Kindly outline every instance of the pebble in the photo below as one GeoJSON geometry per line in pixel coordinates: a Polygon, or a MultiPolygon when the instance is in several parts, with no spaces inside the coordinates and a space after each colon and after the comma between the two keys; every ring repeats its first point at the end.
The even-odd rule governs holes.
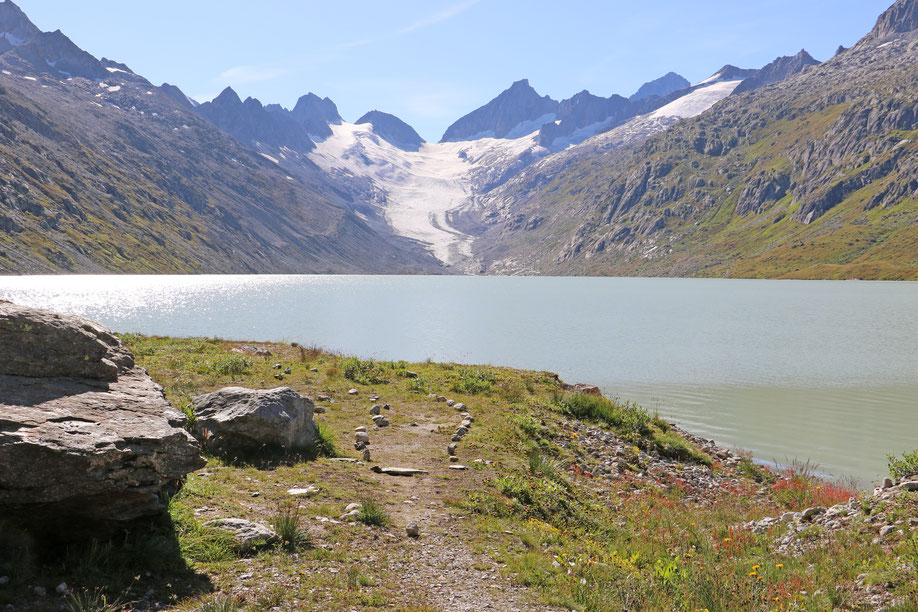
{"type": "Polygon", "coordinates": [[[362,460],[367,463],[371,462],[371,454],[369,449],[365,448],[362,455],[362,460]]]}
{"type": "Polygon", "coordinates": [[[379,396],[374,394],[374,395],[369,396],[369,401],[374,402],[378,401],[380,399],[379,396]]]}
{"type": "Polygon", "coordinates": [[[456,443],[451,443],[453,444],[449,444],[447,448],[447,452],[449,456],[455,456],[457,452],[458,446],[456,443]]]}
{"type": "Polygon", "coordinates": [[[64,596],[69,594],[69,588],[66,582],[62,582],[56,587],[55,591],[60,595],[64,596]]]}
{"type": "Polygon", "coordinates": [[[452,470],[463,471],[467,469],[467,467],[463,465],[454,464],[456,465],[450,465],[448,468],[452,470]]]}
{"type": "Polygon", "coordinates": [[[880,537],[885,537],[891,534],[895,529],[895,527],[891,525],[889,525],[881,528],[879,532],[880,537]]]}
{"type": "Polygon", "coordinates": [[[8,584],[10,580],[9,576],[0,576],[0,586],[4,586],[8,584]]]}
{"type": "Polygon", "coordinates": [[[430,399],[435,399],[437,398],[437,394],[433,393],[431,393],[426,396],[430,399]]]}
{"type": "Polygon", "coordinates": [[[465,410],[466,410],[467,406],[463,403],[458,403],[453,406],[453,408],[457,411],[461,412],[465,410]]]}
{"type": "Polygon", "coordinates": [[[370,414],[373,415],[380,415],[381,413],[381,406],[377,405],[373,405],[370,409],[370,414]]]}
{"type": "Polygon", "coordinates": [[[410,371],[406,371],[406,373],[405,374],[407,378],[418,378],[418,374],[416,372],[410,371]]]}
{"type": "Polygon", "coordinates": [[[365,431],[356,431],[355,434],[355,442],[358,443],[369,444],[370,442],[369,434],[365,431]]]}
{"type": "Polygon", "coordinates": [[[449,461],[452,463],[458,463],[459,461],[459,457],[454,455],[449,457],[449,461]]]}
{"type": "Polygon", "coordinates": [[[455,400],[451,399],[448,399],[447,401],[447,405],[451,407],[452,407],[456,404],[455,400]]]}
{"type": "Polygon", "coordinates": [[[462,440],[462,436],[458,435],[459,434],[454,434],[451,438],[452,442],[459,442],[462,440]]]}
{"type": "Polygon", "coordinates": [[[317,401],[323,402],[327,402],[331,401],[331,397],[327,395],[318,395],[317,397],[317,401]]]}
{"type": "Polygon", "coordinates": [[[318,373],[318,368],[314,367],[309,370],[314,373],[318,373]]]}
{"type": "Polygon", "coordinates": [[[469,431],[468,428],[464,427],[465,426],[461,426],[457,429],[456,433],[457,435],[462,436],[466,435],[469,431]]]}
{"type": "Polygon", "coordinates": [[[410,537],[414,538],[418,538],[420,534],[419,526],[415,523],[409,523],[406,527],[406,534],[410,537]]]}
{"type": "Polygon", "coordinates": [[[327,407],[319,405],[315,405],[317,406],[314,406],[314,413],[317,414],[322,414],[326,413],[327,409],[327,407]]]}
{"type": "Polygon", "coordinates": [[[38,597],[44,597],[48,594],[45,588],[40,586],[36,586],[32,588],[33,593],[38,597]]]}
{"type": "Polygon", "coordinates": [[[286,375],[290,375],[292,371],[290,367],[286,367],[288,368],[285,368],[284,372],[286,375]]]}
{"type": "Polygon", "coordinates": [[[357,389],[350,389],[348,392],[349,395],[358,395],[358,393],[359,393],[357,389]]]}

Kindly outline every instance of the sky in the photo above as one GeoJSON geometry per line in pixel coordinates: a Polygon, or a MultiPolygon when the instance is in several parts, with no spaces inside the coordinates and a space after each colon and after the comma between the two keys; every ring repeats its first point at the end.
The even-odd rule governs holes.
{"type": "Polygon", "coordinates": [[[868,32],[892,0],[714,0],[689,2],[685,0],[409,0],[338,0],[334,2],[307,0],[159,0],[144,3],[120,0],[15,0],[41,30],[61,30],[79,46],[96,56],[123,62],[155,84],[170,82],[198,101],[210,100],[230,85],[242,96],[290,107],[307,91],[332,98],[345,120],[353,121],[372,108],[395,114],[412,125],[426,140],[437,141],[452,122],[490,100],[515,81],[526,77],[539,93],[561,100],[585,89],[597,95],[630,95],[644,83],[672,70],[697,83],[728,63],[743,67],[760,67],[781,55],[792,55],[805,48],[820,61],[830,58],[841,43],[848,47],[868,32]]]}

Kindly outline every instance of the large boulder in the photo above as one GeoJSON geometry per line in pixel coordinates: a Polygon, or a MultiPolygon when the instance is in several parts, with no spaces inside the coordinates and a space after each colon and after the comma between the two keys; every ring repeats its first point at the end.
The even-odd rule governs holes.
{"type": "Polygon", "coordinates": [[[135,520],[163,512],[162,492],[175,492],[186,474],[205,465],[197,442],[182,427],[185,416],[170,407],[160,387],[142,369],[134,367],[132,356],[111,333],[100,326],[77,317],[69,317],[4,302],[0,304],[0,442],[0,515],[39,538],[72,539],[109,536],[135,520]]]}
{"type": "Polygon", "coordinates": [[[226,455],[239,456],[263,450],[299,451],[316,442],[317,429],[313,421],[314,407],[312,401],[285,387],[267,390],[256,390],[237,387],[228,387],[193,399],[196,435],[210,450],[226,455]]]}
{"type": "Polygon", "coordinates": [[[112,381],[116,380],[120,372],[128,370],[134,365],[133,357],[109,331],[98,324],[78,316],[58,314],[50,311],[22,306],[0,299],[0,374],[31,377],[71,377],[112,381]]]}

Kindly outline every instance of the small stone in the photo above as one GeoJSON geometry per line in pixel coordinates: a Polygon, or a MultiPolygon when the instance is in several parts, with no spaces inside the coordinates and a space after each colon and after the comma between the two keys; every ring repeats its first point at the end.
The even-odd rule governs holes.
{"type": "Polygon", "coordinates": [[[430,399],[435,399],[437,398],[437,394],[433,393],[429,393],[427,397],[430,399]]]}
{"type": "Polygon", "coordinates": [[[381,406],[377,405],[373,405],[370,409],[370,414],[373,415],[380,415],[381,413],[381,406]]]}
{"type": "Polygon", "coordinates": [[[453,406],[453,407],[456,411],[461,412],[465,410],[466,410],[467,406],[463,403],[458,403],[453,406]]]}
{"type": "Polygon", "coordinates": [[[459,460],[458,456],[451,456],[450,455],[449,460],[451,463],[458,463],[459,461],[459,460]]]}
{"type": "Polygon", "coordinates": [[[358,426],[356,427],[355,428],[355,432],[366,432],[367,430],[368,429],[364,426],[358,426]]]}
{"type": "Polygon", "coordinates": [[[46,597],[47,593],[45,588],[40,586],[36,586],[32,588],[33,594],[38,597],[46,597]]]}
{"type": "Polygon", "coordinates": [[[458,446],[456,443],[452,443],[448,445],[447,450],[449,456],[455,456],[457,453],[458,446]]]}
{"type": "Polygon", "coordinates": [[[329,402],[331,401],[331,397],[327,395],[318,395],[317,397],[317,401],[324,402],[329,402]]]}
{"type": "Polygon", "coordinates": [[[276,369],[280,369],[283,367],[281,363],[275,363],[272,368],[278,370],[276,369]]]}
{"type": "Polygon", "coordinates": [[[362,460],[367,463],[371,462],[371,454],[369,449],[365,448],[362,455],[362,460]]]}
{"type": "Polygon", "coordinates": [[[367,448],[367,443],[363,442],[355,442],[354,448],[358,451],[362,451],[367,448]]]}
{"type": "Polygon", "coordinates": [[[206,522],[205,525],[231,533],[236,542],[244,549],[248,549],[257,546],[273,543],[278,537],[276,532],[267,526],[242,519],[232,518],[228,519],[219,519],[206,522]]]}
{"type": "Polygon", "coordinates": [[[781,521],[784,522],[793,522],[795,517],[795,513],[793,512],[785,512],[781,517],[781,521]]]}
{"type": "Polygon", "coordinates": [[[0,586],[4,586],[8,584],[10,580],[9,576],[0,576],[0,586]]]}
{"type": "Polygon", "coordinates": [[[462,440],[462,436],[458,435],[459,434],[454,434],[451,438],[452,442],[459,442],[462,440]]]}
{"type": "Polygon", "coordinates": [[[315,405],[317,406],[314,406],[314,413],[317,414],[323,414],[327,412],[327,407],[319,405],[315,405]]]}
{"type": "Polygon", "coordinates": [[[409,523],[406,527],[406,533],[409,537],[414,538],[418,538],[420,534],[419,526],[415,523],[409,523]]]}
{"type": "Polygon", "coordinates": [[[465,426],[461,426],[457,429],[456,433],[457,435],[462,436],[466,435],[469,431],[468,428],[464,427],[465,426]]]}
{"type": "Polygon", "coordinates": [[[406,373],[405,374],[407,378],[418,378],[418,374],[416,372],[410,371],[406,371],[406,373]]]}
{"type": "Polygon", "coordinates": [[[369,397],[369,401],[374,402],[378,401],[380,399],[379,396],[374,394],[369,397]]]}
{"type": "Polygon", "coordinates": [[[351,503],[345,508],[345,512],[350,512],[356,510],[358,510],[362,508],[362,504],[360,503],[351,503]]]}
{"type": "Polygon", "coordinates": [[[436,401],[439,402],[447,402],[447,398],[444,396],[436,396],[436,401]]]}
{"type": "Polygon", "coordinates": [[[894,531],[895,527],[891,525],[889,525],[881,528],[879,532],[880,537],[885,537],[889,535],[894,531]]]}
{"type": "Polygon", "coordinates": [[[885,477],[883,483],[882,488],[884,489],[888,489],[892,487],[894,483],[893,484],[893,480],[889,477],[885,477]]]}
{"type": "Polygon", "coordinates": [[[462,421],[461,426],[464,428],[468,429],[471,427],[472,423],[470,420],[466,419],[467,420],[462,421]]]}
{"type": "Polygon", "coordinates": [[[450,465],[448,468],[452,470],[463,471],[467,469],[467,467],[463,465],[454,464],[456,465],[450,465]]]}
{"type": "Polygon", "coordinates": [[[913,492],[918,491],[918,481],[906,481],[908,482],[903,482],[898,485],[898,489],[904,491],[909,492],[913,492]]]}
{"type": "Polygon", "coordinates": [[[358,516],[360,515],[360,509],[356,509],[345,513],[339,517],[339,520],[346,521],[356,521],[358,516]]]}
{"type": "Polygon", "coordinates": [[[455,400],[451,399],[448,399],[446,403],[447,403],[448,406],[452,407],[456,404],[455,400]]]}
{"type": "Polygon", "coordinates": [[[355,434],[355,443],[369,444],[370,442],[369,434],[364,431],[356,431],[355,434]]]}
{"type": "Polygon", "coordinates": [[[348,392],[348,394],[353,396],[358,395],[359,391],[356,389],[350,389],[348,392]]]}
{"type": "Polygon", "coordinates": [[[286,375],[290,375],[292,371],[290,367],[286,367],[288,368],[285,368],[284,372],[286,375]]]}
{"type": "Polygon", "coordinates": [[[60,595],[64,596],[69,594],[69,588],[66,582],[62,582],[56,587],[55,591],[60,595]]]}

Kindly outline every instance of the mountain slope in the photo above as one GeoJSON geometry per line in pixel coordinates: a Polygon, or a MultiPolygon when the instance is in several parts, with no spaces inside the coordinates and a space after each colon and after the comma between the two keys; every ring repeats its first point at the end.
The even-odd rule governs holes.
{"type": "Polygon", "coordinates": [[[425,143],[424,139],[409,125],[394,115],[375,110],[367,113],[357,120],[355,124],[371,124],[375,133],[385,140],[399,148],[408,151],[418,151],[421,145],[425,143]]]}
{"type": "MultiPolygon", "coordinates": [[[[900,1],[886,15],[904,15],[905,26],[882,17],[876,29],[855,48],[781,82],[729,97],[701,116],[683,121],[636,147],[612,150],[587,145],[565,164],[533,169],[493,193],[486,208],[487,229],[476,243],[476,254],[485,262],[485,270],[553,274],[602,274],[827,277],[918,278],[918,37],[911,25],[915,0],[900,1]],[[897,40],[881,44],[888,31],[896,31],[897,40]]],[[[728,67],[722,74],[750,77],[728,67]]]]}
{"type": "Polygon", "coordinates": [[[639,88],[637,92],[628,98],[631,102],[636,102],[652,96],[665,97],[677,91],[690,87],[691,83],[686,79],[680,75],[673,72],[670,72],[662,77],[646,83],[639,88]]]}
{"type": "MultiPolygon", "coordinates": [[[[390,241],[349,210],[335,187],[315,166],[304,166],[294,179],[279,167],[209,124],[185,104],[175,102],[176,90],[160,91],[119,63],[95,60],[59,33],[37,34],[0,55],[3,71],[0,75],[0,273],[95,272],[353,272],[376,273],[438,271],[441,266],[417,245],[404,240],[390,241]]],[[[0,21],[15,13],[9,0],[0,6],[0,21]]],[[[13,24],[20,32],[30,30],[20,22],[13,24]]]]}

